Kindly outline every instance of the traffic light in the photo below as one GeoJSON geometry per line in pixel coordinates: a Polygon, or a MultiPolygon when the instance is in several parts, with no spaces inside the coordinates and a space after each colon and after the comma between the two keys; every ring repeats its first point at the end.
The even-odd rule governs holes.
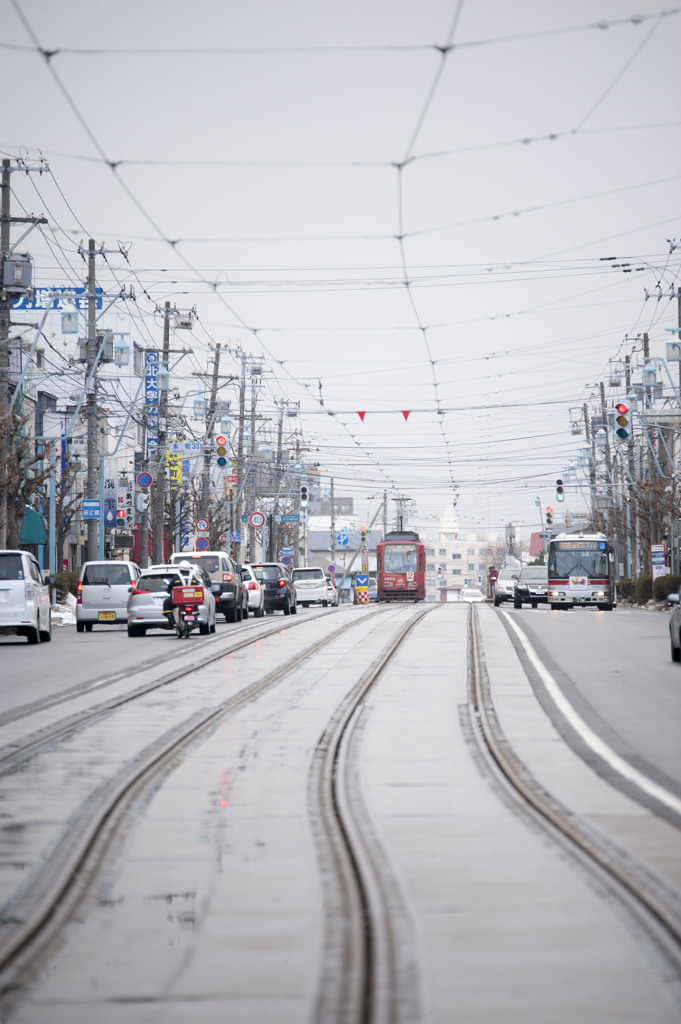
{"type": "Polygon", "coordinates": [[[227,464],[228,449],[227,448],[227,438],[223,435],[216,436],[216,444],[217,464],[220,468],[224,468],[227,464]]]}
{"type": "Polygon", "coordinates": [[[442,566],[438,566],[437,569],[437,577],[440,581],[443,578],[444,574],[442,566]]]}
{"type": "Polygon", "coordinates": [[[360,537],[362,545],[366,545],[367,539],[367,529],[364,525],[360,529],[360,537]]]}
{"type": "Polygon", "coordinates": [[[556,482],[556,499],[558,503],[564,501],[564,495],[563,480],[559,478],[556,482]]]}
{"type": "Polygon", "coordinates": [[[617,416],[616,418],[617,428],[615,432],[617,437],[621,440],[627,440],[630,435],[630,412],[629,407],[625,402],[620,402],[616,407],[617,416]]]}
{"type": "Polygon", "coordinates": [[[308,504],[308,489],[307,485],[301,485],[300,490],[300,508],[306,508],[308,504]]]}
{"type": "Polygon", "coordinates": [[[549,528],[552,524],[553,518],[553,511],[552,507],[548,506],[546,508],[546,524],[549,528]]]}
{"type": "Polygon", "coordinates": [[[126,522],[127,518],[125,508],[118,508],[116,511],[116,525],[118,528],[126,526],[126,522]]]}

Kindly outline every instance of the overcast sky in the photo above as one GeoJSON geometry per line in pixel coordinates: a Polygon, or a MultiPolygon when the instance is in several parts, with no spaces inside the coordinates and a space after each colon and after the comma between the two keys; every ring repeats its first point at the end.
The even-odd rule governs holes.
{"type": "MultiPolygon", "coordinates": [[[[89,235],[113,250],[129,242],[128,264],[115,252],[100,278],[106,288],[121,280],[136,287],[143,344],[161,343],[154,305],[167,300],[198,311],[192,366],[186,360],[176,382],[183,389],[197,386],[191,371],[207,365],[210,338],[264,356],[269,367],[262,409],[283,395],[299,402],[313,457],[334,473],[337,494],[355,493],[360,514],[372,511],[383,488],[415,498],[422,526],[456,497],[461,526],[501,530],[511,520],[525,532],[539,527],[535,496],[553,504],[554,483],[585,441],[569,428],[602,379],[609,403],[622,399],[624,389],[609,388],[610,372],[628,353],[640,367],[641,335],[648,331],[652,354],[662,356],[677,318],[679,255],[667,240],[679,239],[681,10],[646,0],[574,0],[569,4],[540,0],[349,0],[345,2],[174,0],[0,0],[5,97],[0,132],[2,156],[47,157],[51,174],[12,179],[16,202],[49,217],[53,235],[32,234],[24,245],[36,258],[36,284],[66,283],[84,274],[75,247],[89,235]]],[[[579,513],[585,498],[572,486],[566,504],[579,513]]]]}

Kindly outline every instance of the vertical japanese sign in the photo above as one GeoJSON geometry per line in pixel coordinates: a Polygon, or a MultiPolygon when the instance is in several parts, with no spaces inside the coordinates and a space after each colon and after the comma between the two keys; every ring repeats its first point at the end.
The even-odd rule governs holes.
{"type": "Polygon", "coordinates": [[[154,351],[146,351],[145,356],[145,403],[147,423],[147,443],[149,455],[153,457],[157,452],[158,448],[159,414],[159,399],[157,383],[157,378],[159,362],[159,353],[154,351]]]}
{"type": "Polygon", "coordinates": [[[182,457],[178,454],[172,454],[166,449],[166,464],[168,468],[168,475],[171,491],[177,492],[181,486],[182,474],[182,457]]]}
{"type": "Polygon", "coordinates": [[[104,477],[103,494],[104,498],[103,515],[103,519],[105,528],[115,528],[117,524],[116,521],[117,499],[117,484],[115,476],[110,473],[104,477]]]}

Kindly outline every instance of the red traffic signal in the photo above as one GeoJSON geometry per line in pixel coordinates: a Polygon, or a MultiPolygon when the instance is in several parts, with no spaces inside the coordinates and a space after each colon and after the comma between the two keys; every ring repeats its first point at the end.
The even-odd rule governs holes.
{"type": "Polygon", "coordinates": [[[629,407],[624,403],[619,403],[616,407],[617,414],[616,421],[618,428],[615,432],[617,437],[623,440],[629,439],[629,425],[630,421],[629,412],[629,407]]]}
{"type": "Polygon", "coordinates": [[[216,443],[218,447],[221,447],[226,446],[227,442],[226,436],[220,435],[216,437],[216,443]]]}
{"type": "Polygon", "coordinates": [[[126,518],[126,513],[125,509],[120,508],[122,509],[117,509],[116,515],[118,520],[122,520],[126,518]]]}

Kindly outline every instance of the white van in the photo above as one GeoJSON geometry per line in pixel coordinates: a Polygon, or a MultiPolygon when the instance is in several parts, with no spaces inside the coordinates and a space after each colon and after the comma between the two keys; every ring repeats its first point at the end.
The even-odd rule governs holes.
{"type": "Polygon", "coordinates": [[[136,563],[117,560],[85,562],[81,569],[76,598],[76,632],[92,631],[94,624],[103,625],[127,625],[127,604],[131,588],[138,579],[140,571],[136,563]]]}
{"type": "Polygon", "coordinates": [[[327,586],[326,575],[322,567],[314,567],[307,566],[292,569],[292,579],[296,593],[296,601],[306,607],[313,603],[320,603],[323,607],[327,607],[329,603],[329,592],[327,586]]]}
{"type": "Polygon", "coordinates": [[[36,558],[29,552],[22,550],[0,550],[0,635],[26,636],[29,644],[51,641],[51,603],[49,585],[55,581],[50,575],[44,580],[36,558]]]}

